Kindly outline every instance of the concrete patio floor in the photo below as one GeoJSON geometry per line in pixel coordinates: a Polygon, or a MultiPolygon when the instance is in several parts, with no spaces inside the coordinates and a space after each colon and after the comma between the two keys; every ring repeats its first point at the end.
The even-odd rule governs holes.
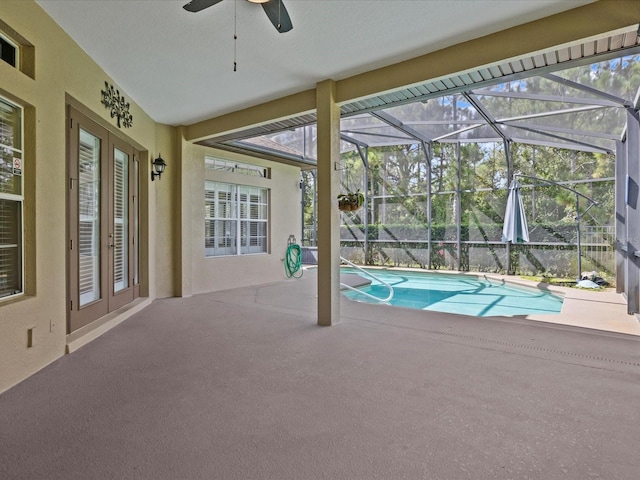
{"type": "MultiPolygon", "coordinates": [[[[341,324],[326,328],[316,326],[316,275],[310,270],[300,279],[179,298],[159,299],[92,341],[0,395],[0,477],[15,480],[131,479],[136,480],[321,480],[452,479],[637,480],[640,469],[636,446],[640,443],[640,340],[638,336],[548,322],[549,319],[472,317],[353,302],[341,297],[341,324]]],[[[592,307],[578,307],[579,298],[569,300],[569,316],[592,315],[607,293],[574,291],[592,307]]],[[[612,300],[601,312],[620,311],[620,304],[612,300]]]]}

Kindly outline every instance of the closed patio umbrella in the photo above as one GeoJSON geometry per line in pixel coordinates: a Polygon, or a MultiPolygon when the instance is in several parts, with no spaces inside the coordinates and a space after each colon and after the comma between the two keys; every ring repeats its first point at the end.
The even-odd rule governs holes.
{"type": "Polygon", "coordinates": [[[520,243],[529,242],[529,234],[522,198],[520,194],[521,185],[515,178],[510,185],[505,213],[502,240],[502,242],[520,243]]]}

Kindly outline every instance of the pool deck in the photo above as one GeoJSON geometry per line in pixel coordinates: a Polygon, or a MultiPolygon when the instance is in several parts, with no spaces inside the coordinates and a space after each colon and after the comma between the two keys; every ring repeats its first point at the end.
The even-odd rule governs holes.
{"type": "Polygon", "coordinates": [[[640,336],[640,322],[635,315],[628,315],[625,299],[612,288],[601,290],[592,290],[555,286],[551,286],[547,284],[534,282],[512,277],[504,277],[506,281],[518,284],[540,287],[564,296],[563,308],[559,315],[540,314],[528,315],[526,319],[574,326],[640,336]]]}
{"type": "MultiPolygon", "coordinates": [[[[600,290],[591,290],[565,287],[536,282],[523,279],[517,276],[509,276],[505,275],[451,272],[436,270],[438,274],[467,275],[483,277],[500,282],[504,281],[512,284],[538,288],[564,296],[563,308],[560,314],[533,314],[509,318],[514,318],[544,322],[640,336],[640,322],[636,316],[627,314],[626,300],[612,288],[600,290]]],[[[391,271],[417,271],[424,272],[424,270],[407,269],[401,268],[395,269],[387,268],[391,271]]],[[[349,276],[353,274],[343,274],[342,278],[349,276]]],[[[313,272],[313,268],[309,270],[313,272]]]]}

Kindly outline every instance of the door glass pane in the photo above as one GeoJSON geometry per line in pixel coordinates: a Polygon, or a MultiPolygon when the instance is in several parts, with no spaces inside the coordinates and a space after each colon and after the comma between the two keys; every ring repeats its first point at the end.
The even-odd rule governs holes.
{"type": "Polygon", "coordinates": [[[133,179],[134,197],[133,212],[134,220],[133,218],[134,238],[134,265],[133,263],[134,271],[134,285],[140,284],[139,275],[140,240],[139,211],[139,163],[136,156],[134,156],[133,169],[133,179]]]}
{"type": "Polygon", "coordinates": [[[88,132],[80,129],[79,148],[78,186],[79,196],[78,222],[79,228],[79,281],[80,307],[87,304],[100,299],[100,171],[100,144],[101,140],[88,132]]]}
{"type": "Polygon", "coordinates": [[[128,280],[129,276],[128,268],[129,264],[128,231],[129,226],[128,217],[128,175],[129,155],[115,148],[114,151],[114,189],[113,240],[114,294],[130,286],[128,280]]]}
{"type": "Polygon", "coordinates": [[[22,279],[21,238],[21,202],[17,201],[7,200],[0,199],[0,298],[6,296],[15,294],[21,292],[22,279]]]}

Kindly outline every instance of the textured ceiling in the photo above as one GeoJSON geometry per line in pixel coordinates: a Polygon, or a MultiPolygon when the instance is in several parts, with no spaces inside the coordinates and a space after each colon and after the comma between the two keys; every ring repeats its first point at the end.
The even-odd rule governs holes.
{"type": "Polygon", "coordinates": [[[268,20],[260,6],[241,0],[226,0],[197,14],[183,11],[184,0],[37,0],[38,4],[108,73],[125,93],[135,101],[156,121],[172,125],[189,124],[314,87],[317,82],[330,78],[336,80],[411,58],[455,44],[589,3],[587,0],[284,0],[295,28],[287,33],[279,34],[268,20]],[[237,71],[233,71],[235,46],[237,71]],[[234,23],[238,38],[234,45],[234,23]]]}

